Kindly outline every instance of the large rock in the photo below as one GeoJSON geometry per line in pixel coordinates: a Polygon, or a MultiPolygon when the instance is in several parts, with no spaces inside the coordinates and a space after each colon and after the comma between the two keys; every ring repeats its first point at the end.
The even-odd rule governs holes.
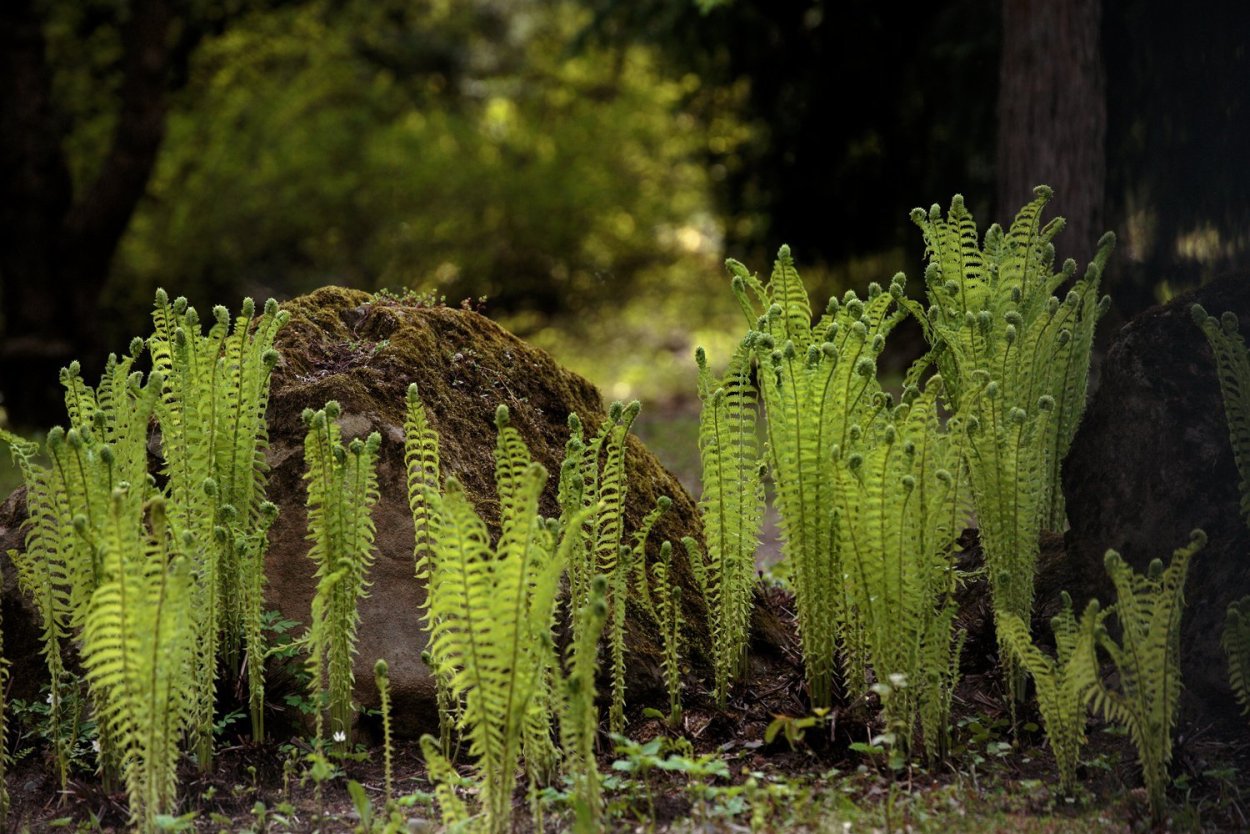
{"type": "Polygon", "coordinates": [[[1111,597],[1102,566],[1105,550],[1115,548],[1140,571],[1156,556],[1167,561],[1174,549],[1187,543],[1192,528],[1204,529],[1210,541],[1190,566],[1182,635],[1183,676],[1186,689],[1185,712],[1190,718],[1244,730],[1228,683],[1226,658],[1219,644],[1228,603],[1250,592],[1250,534],[1239,513],[1238,475],[1233,458],[1211,349],[1188,311],[1196,301],[1216,316],[1229,309],[1250,323],[1250,275],[1231,275],[1141,314],[1119,331],[1103,362],[1100,382],[1064,466],[1063,479],[1071,528],[1067,536],[1069,554],[1081,573],[1072,585],[1089,589],[1106,603],[1111,597]]]}
{"type": "MultiPolygon", "coordinates": [[[[378,657],[388,660],[397,730],[416,733],[437,727],[433,679],[421,656],[428,640],[420,619],[426,589],[414,576],[413,525],[407,501],[403,427],[407,385],[417,383],[431,424],[439,432],[443,473],[457,477],[490,526],[497,530],[498,504],[494,483],[495,409],[501,403],[509,406],[512,422],[552,477],[541,504],[544,515],[558,515],[554,489],[568,436],[567,415],[577,412],[591,434],[607,416],[596,388],[481,315],[465,310],[409,304],[352,290],[325,288],[282,305],[293,314],[276,343],[282,357],[274,375],[268,414],[270,438],[268,496],[281,510],[271,531],[267,563],[269,605],[294,620],[307,624],[315,584],[306,531],[302,411],[336,399],[344,409],[340,424],[346,439],[379,431],[383,439],[379,457],[380,498],[374,512],[377,550],[367,597],[360,606],[356,669],[357,699],[366,706],[378,706],[372,670],[378,657]]],[[[706,673],[707,621],[679,540],[685,535],[703,536],[696,505],[678,482],[632,435],[628,443],[625,535],[629,538],[662,494],[674,503],[652,532],[647,554],[654,559],[664,539],[675,542],[675,578],[684,588],[688,640],[697,673],[706,673]]],[[[30,699],[46,676],[39,653],[37,618],[32,606],[18,591],[11,562],[1,554],[23,546],[24,490],[17,490],[0,509],[0,554],[5,572],[3,602],[5,653],[14,664],[14,693],[30,699]]],[[[627,620],[629,697],[640,703],[659,700],[662,689],[659,636],[647,613],[630,605],[627,620]]]]}
{"type": "MultiPolygon", "coordinates": [[[[314,587],[312,565],[307,556],[302,411],[336,399],[342,404],[344,436],[353,437],[379,431],[384,439],[379,460],[380,499],[375,510],[377,551],[368,598],[362,602],[356,673],[358,696],[367,706],[374,703],[372,668],[377,657],[388,660],[396,714],[413,731],[430,727],[435,720],[433,679],[421,658],[427,640],[420,618],[426,592],[414,578],[412,521],[407,503],[402,431],[407,385],[416,382],[432,425],[439,433],[444,474],[456,476],[489,524],[497,524],[498,506],[494,482],[494,412],[501,402],[510,408],[512,422],[552,477],[541,508],[545,515],[558,515],[554,486],[568,437],[568,413],[577,412],[591,432],[607,417],[599,393],[592,385],[479,314],[459,309],[411,305],[350,290],[328,287],[282,305],[293,315],[277,340],[282,359],[273,380],[269,411],[271,471],[268,494],[282,509],[271,533],[267,564],[270,602],[288,616],[306,623],[314,587]]],[[[654,557],[665,538],[677,545],[682,535],[702,535],[697,507],[680,485],[636,439],[630,438],[627,461],[629,477],[625,529],[628,537],[662,494],[674,501],[651,535],[649,552],[654,557]]],[[[627,626],[631,696],[644,697],[661,687],[658,634],[645,613],[631,608],[627,626]]],[[[687,622],[694,626],[690,643],[702,654],[707,640],[697,593],[686,591],[687,622]]],[[[684,556],[679,558],[679,582],[690,588],[692,581],[684,556]]]]}

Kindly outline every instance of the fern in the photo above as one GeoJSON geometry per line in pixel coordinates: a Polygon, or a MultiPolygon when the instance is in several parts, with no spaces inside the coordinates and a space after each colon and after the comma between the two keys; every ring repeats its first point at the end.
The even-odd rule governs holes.
{"type": "Polygon", "coordinates": [[[762,522],[764,498],[762,465],[757,447],[757,392],[751,380],[751,346],[745,341],[737,348],[722,379],[713,378],[702,347],[695,352],[699,371],[698,390],[701,403],[699,438],[703,490],[699,505],[703,519],[707,545],[706,555],[700,554],[693,539],[684,540],[695,578],[707,605],[712,639],[716,701],[724,707],[731,680],[741,677],[745,669],[750,613],[756,576],[755,557],[762,522]]]}
{"type": "Polygon", "coordinates": [[[831,298],[822,317],[813,325],[810,305],[787,246],[781,248],[768,284],[763,284],[736,261],[727,262],[733,277],[733,289],[750,327],[747,342],[759,366],[759,385],[767,419],[768,457],[774,482],[785,556],[795,585],[800,640],[812,704],[817,707],[831,706],[838,638],[850,630],[835,518],[833,510],[836,499],[835,456],[857,438],[878,431],[884,399],[874,371],[887,334],[902,317],[894,301],[902,296],[903,276],[896,276],[888,293],[873,283],[865,300],[849,292],[842,302],[831,298]]]}
{"type": "Polygon", "coordinates": [[[146,341],[154,364],[165,380],[157,413],[161,428],[162,451],[171,500],[171,523],[194,538],[199,581],[197,675],[201,697],[197,707],[198,748],[202,767],[210,763],[214,689],[219,666],[233,673],[245,651],[253,738],[264,738],[263,711],[264,697],[263,664],[265,649],[261,624],[264,592],[264,557],[268,530],[276,516],[276,506],[265,500],[267,431],[265,418],[271,374],[279,358],[272,344],[288,317],[271,298],[258,316],[253,300],[245,299],[233,324],[225,307],[215,307],[209,332],[203,334],[198,314],[183,297],[170,302],[164,290],[157,290],[153,312],[154,334],[146,341]]]}
{"type": "MultiPolygon", "coordinates": [[[[501,533],[495,548],[490,545],[486,529],[456,480],[448,478],[444,494],[426,493],[431,508],[433,556],[428,589],[428,618],[431,625],[431,656],[437,665],[436,674],[448,676],[452,693],[465,701],[461,719],[482,782],[479,813],[472,818],[487,832],[509,831],[517,765],[527,725],[532,722],[531,701],[542,690],[554,653],[551,631],[558,589],[572,541],[569,531],[585,523],[586,515],[572,517],[557,545],[555,524],[545,524],[538,515],[538,502],[548,475],[542,466],[532,461],[518,433],[510,425],[506,406],[497,410],[496,481],[500,502],[501,533]]],[[[422,740],[432,772],[445,780],[449,770],[432,737],[422,740]]],[[[464,818],[464,804],[446,797],[449,791],[440,789],[440,801],[447,824],[464,818]]]]}
{"type": "Polygon", "coordinates": [[[598,711],[595,705],[595,680],[597,668],[598,646],[607,615],[607,579],[599,575],[591,583],[588,600],[575,615],[574,639],[567,649],[559,709],[560,735],[564,756],[564,767],[572,783],[573,806],[575,815],[574,830],[580,834],[594,834],[602,830],[602,799],[594,744],[598,733],[598,711]]]}
{"type": "Polygon", "coordinates": [[[157,815],[171,813],[175,808],[178,760],[184,731],[194,701],[192,587],[189,565],[173,546],[162,500],[150,502],[151,532],[131,523],[131,508],[136,498],[129,486],[119,485],[112,494],[106,531],[99,542],[103,576],[91,599],[82,631],[83,663],[95,702],[97,720],[102,734],[106,732],[120,759],[127,786],[132,824],[145,832],[157,831],[157,815]]]}
{"type": "Polygon", "coordinates": [[[1244,597],[1230,605],[1227,612],[1226,625],[1221,641],[1229,660],[1229,671],[1230,683],[1237,699],[1246,715],[1250,715],[1250,597],[1244,597]]]}
{"type": "MultiPolygon", "coordinates": [[[[956,410],[969,431],[968,461],[995,611],[1011,612],[1026,622],[1031,612],[1039,533],[1042,528],[1063,529],[1064,515],[1058,474],[1084,408],[1090,349],[1095,325],[1110,303],[1097,295],[1101,275],[1115,238],[1109,233],[1103,237],[1083,279],[1077,281],[1061,302],[1054,294],[1075,275],[1076,263],[1070,260],[1053,273],[1054,249],[1051,241],[1064,228],[1062,218],[1043,225],[1040,217],[1053,192],[1041,185],[1006,231],[994,224],[979,242],[976,224],[957,194],[945,218],[936,204],[928,213],[916,208],[911,216],[924,235],[928,260],[925,281],[930,306],[926,312],[915,302],[904,302],[924,326],[956,410]]],[[[1018,700],[1022,678],[1009,667],[1008,673],[1018,700]]]]}
{"type": "MultiPolygon", "coordinates": [[[[359,621],[358,602],[368,588],[367,573],[374,557],[374,524],[370,514],[379,496],[375,464],[381,436],[374,431],[366,440],[354,439],[345,447],[336,421],[342,411],[338,403],[330,400],[322,411],[306,410],[303,416],[308,429],[305,444],[308,520],[309,555],[316,565],[317,585],[312,606],[312,621],[308,635],[310,685],[317,704],[326,692],[331,726],[338,750],[347,750],[354,717],[352,694],[356,630],[359,621]]],[[[323,723],[320,709],[317,716],[317,742],[323,742],[323,723]]]]}
{"type": "Polygon", "coordinates": [[[949,704],[949,692],[957,678],[957,661],[949,656],[959,648],[952,634],[956,574],[952,557],[967,515],[967,480],[962,462],[963,432],[940,429],[937,408],[941,379],[935,377],[922,393],[910,385],[874,444],[863,437],[846,456],[846,465],[838,470],[838,540],[848,593],[849,621],[858,627],[859,651],[874,672],[888,725],[904,750],[910,747],[910,734],[921,712],[927,713],[925,743],[932,758],[940,754],[947,716],[941,706],[949,704]],[[955,670],[954,680],[944,671],[955,670]]]}
{"type": "Polygon", "coordinates": [[[1184,604],[1183,591],[1190,560],[1207,542],[1202,530],[1194,530],[1188,545],[1175,551],[1166,571],[1160,559],[1152,561],[1145,576],[1136,574],[1113,549],[1106,552],[1105,566],[1118,594],[1113,610],[1121,633],[1118,643],[1103,630],[1099,635],[1099,646],[1110,657],[1118,675],[1118,686],[1111,690],[1099,680],[1092,693],[1093,706],[1111,721],[1125,728],[1135,744],[1155,823],[1162,821],[1165,809],[1167,776],[1181,688],[1180,643],[1181,617],[1184,604]]]}
{"type": "Polygon", "coordinates": [[[1070,795],[1076,785],[1076,772],[1081,748],[1085,742],[1086,706],[1090,694],[1098,684],[1097,638],[1106,612],[1100,611],[1097,601],[1091,601],[1078,621],[1074,615],[1070,596],[1064,591],[1060,613],[1051,621],[1057,648],[1057,659],[1042,653],[1031,641],[1028,625],[1016,615],[1004,612],[997,620],[1003,644],[1010,650],[1033,679],[1048,741],[1054,754],[1059,772],[1061,789],[1070,795]]]}
{"type": "MultiPolygon", "coordinates": [[[[77,736],[76,715],[63,715],[69,684],[60,642],[82,629],[93,593],[105,576],[100,543],[120,529],[135,530],[142,528],[142,505],[154,487],[147,473],[146,445],[148,424],[161,374],[154,373],[148,385],[142,385],[140,375],[131,370],[143,343],[136,339],[126,357],[110,355],[96,390],[83,383],[77,361],[61,371],[61,377],[71,427],[50,429],[46,440],[47,466],[36,461],[37,447],[6,432],[4,437],[28,487],[25,550],[9,552],[18,572],[19,587],[34,600],[41,621],[43,650],[50,676],[51,702],[50,716],[59,776],[63,786],[68,777],[69,740],[77,736]],[[128,484],[124,514],[113,512],[113,491],[128,484]]],[[[101,762],[113,760],[106,727],[101,731],[101,762]]],[[[114,770],[104,766],[106,782],[114,770]]]]}
{"type": "MultiPolygon", "coordinates": [[[[7,776],[9,761],[9,757],[7,741],[7,689],[10,677],[9,662],[3,651],[3,625],[0,621],[0,827],[7,826],[8,815],[10,808],[10,798],[7,788],[7,776]]],[[[0,573],[0,587],[3,582],[3,575],[0,573]]]]}

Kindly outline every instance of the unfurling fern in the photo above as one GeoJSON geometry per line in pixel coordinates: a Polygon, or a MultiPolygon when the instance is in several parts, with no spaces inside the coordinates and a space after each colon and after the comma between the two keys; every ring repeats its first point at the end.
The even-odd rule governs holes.
{"type": "Polygon", "coordinates": [[[876,360],[884,346],[886,336],[902,316],[894,302],[903,295],[903,276],[896,276],[887,293],[872,283],[864,300],[849,291],[842,302],[832,298],[814,326],[808,297],[787,247],[782,247],[767,285],[734,260],[729,262],[734,291],[751,328],[746,340],[758,363],[759,386],[766,413],[770,470],[775,483],[784,553],[794,580],[801,647],[813,707],[828,707],[832,704],[836,651],[845,626],[847,606],[834,512],[836,500],[836,455],[856,437],[877,432],[885,399],[876,378],[876,360]]]}
{"type": "Polygon", "coordinates": [[[338,403],[330,400],[322,411],[305,410],[303,417],[308,429],[305,444],[308,520],[309,555],[316,565],[317,586],[312,604],[312,619],[307,637],[311,693],[318,706],[315,731],[319,748],[323,741],[322,697],[325,692],[336,748],[347,750],[354,717],[352,694],[356,630],[359,620],[358,603],[368,587],[367,574],[374,557],[374,524],[370,514],[379,496],[375,464],[381,436],[375,431],[366,440],[354,439],[344,448],[336,421],[342,411],[338,403]]]}
{"type": "Polygon", "coordinates": [[[1033,679],[1048,741],[1056,759],[1062,791],[1070,794],[1076,786],[1076,769],[1085,737],[1087,702],[1098,681],[1097,641],[1106,612],[1101,611],[1096,600],[1090,602],[1078,622],[1073,612],[1071,597],[1064,591],[1060,613],[1051,620],[1057,648],[1057,659],[1046,655],[1033,644],[1027,624],[1014,614],[1003,612],[998,619],[1001,641],[1033,679]]]}
{"type": "Polygon", "coordinates": [[[1136,573],[1114,550],[1107,551],[1105,564],[1118,596],[1113,609],[1121,636],[1118,642],[1101,630],[1098,643],[1114,663],[1118,678],[1118,687],[1109,690],[1100,679],[1092,694],[1094,707],[1109,720],[1127,729],[1137,750],[1154,822],[1163,820],[1166,798],[1167,776],[1181,688],[1180,636],[1184,586],[1191,558],[1206,544],[1206,535],[1200,530],[1193,530],[1189,544],[1175,551],[1166,571],[1161,560],[1152,561],[1145,576],[1136,573]]]}
{"type": "MultiPolygon", "coordinates": [[[[543,466],[532,461],[519,434],[509,425],[507,408],[501,406],[495,416],[500,435],[496,448],[496,480],[500,503],[501,534],[493,549],[485,526],[455,479],[448,478],[444,495],[427,492],[431,510],[433,553],[428,589],[428,616],[431,626],[431,657],[437,665],[434,673],[447,676],[453,696],[464,699],[460,723],[469,741],[481,782],[478,813],[471,817],[475,829],[500,834],[509,830],[517,766],[528,727],[534,725],[534,699],[547,699],[546,683],[555,653],[551,634],[557,594],[575,530],[587,520],[584,513],[571,518],[557,541],[555,524],[545,523],[538,514],[538,502],[548,476],[543,466]]],[[[446,784],[454,772],[428,735],[422,742],[432,774],[440,784],[438,794],[445,821],[449,826],[467,818],[467,810],[446,784]]]]}
{"type": "MultiPolygon", "coordinates": [[[[916,721],[924,713],[925,743],[931,758],[943,753],[950,692],[957,681],[946,670],[957,670],[960,643],[952,633],[956,576],[954,564],[955,542],[967,519],[968,487],[962,456],[965,438],[961,431],[948,432],[939,427],[937,397],[942,381],[935,376],[922,393],[910,384],[875,443],[863,436],[852,445],[839,472],[837,500],[839,544],[848,597],[848,643],[873,671],[890,732],[897,734],[900,748],[908,750],[916,721]]],[[[852,680],[851,689],[863,691],[865,683],[852,680]]]]}
{"type": "MultiPolygon", "coordinates": [[[[610,405],[608,418],[588,441],[583,438],[583,426],[576,413],[569,416],[570,436],[561,470],[558,493],[562,514],[557,526],[563,536],[568,536],[570,588],[569,612],[576,612],[587,602],[593,576],[608,576],[608,640],[611,657],[612,698],[608,720],[613,732],[624,732],[625,678],[625,614],[631,573],[646,572],[645,547],[651,527],[672,501],[663,496],[634,533],[632,544],[626,544],[624,509],[627,492],[626,454],[628,433],[641,408],[637,400],[627,405],[617,402],[610,405]],[[583,530],[574,529],[571,518],[580,517],[583,530]]],[[[635,586],[645,585],[635,580],[635,586]]]]}
{"type": "MultiPolygon", "coordinates": [[[[41,621],[43,650],[50,676],[51,700],[49,715],[60,780],[66,784],[70,742],[77,734],[76,715],[64,715],[63,708],[70,698],[60,642],[82,629],[93,593],[104,577],[99,544],[110,536],[135,534],[143,528],[143,504],[155,489],[147,472],[147,426],[161,378],[157,371],[146,387],[131,369],[142,348],[142,340],[133,341],[129,354],[120,359],[110,354],[97,389],[84,384],[77,361],[60,373],[71,428],[54,427],[46,437],[47,466],[36,461],[37,446],[7,433],[2,434],[28,485],[25,550],[11,551],[21,589],[33,599],[41,621]],[[113,507],[115,488],[128,484],[122,510],[113,507]]],[[[106,782],[115,774],[116,756],[105,726],[101,733],[101,763],[106,782]]]]}
{"type": "Polygon", "coordinates": [[[121,762],[128,793],[132,825],[147,833],[157,831],[157,816],[175,811],[178,760],[187,723],[193,710],[195,678],[192,673],[194,646],[192,581],[189,564],[173,545],[161,498],[150,502],[151,531],[130,523],[131,488],[121,484],[114,490],[108,511],[114,522],[99,542],[102,580],[92,595],[83,626],[82,658],[95,703],[97,720],[121,762]]]}
{"type": "Polygon", "coordinates": [[[681,588],[671,581],[672,543],[666,540],[661,547],[660,559],[651,566],[651,574],[655,585],[653,614],[660,628],[662,651],[661,665],[669,698],[668,724],[672,727],[680,726],[682,710],[681,696],[682,682],[682,636],[685,625],[681,607],[681,588]]]}
{"type": "Polygon", "coordinates": [[[1226,624],[1221,642],[1229,660],[1230,682],[1236,697],[1243,709],[1243,713],[1250,716],[1250,597],[1244,597],[1228,606],[1226,624]]]}
{"type": "Polygon", "coordinates": [[[595,752],[595,742],[599,727],[598,711],[595,704],[595,684],[599,643],[607,615],[607,579],[599,575],[592,580],[587,601],[575,614],[574,638],[567,650],[559,701],[560,738],[564,757],[564,769],[572,784],[571,790],[574,813],[574,830],[580,834],[595,834],[602,830],[602,798],[595,752]]]}
{"type": "Polygon", "coordinates": [[[196,564],[197,623],[198,747],[201,767],[210,765],[215,684],[219,667],[232,676],[245,652],[253,738],[263,739],[264,669],[265,648],[261,623],[264,592],[264,559],[268,532],[278,508],[265,500],[268,434],[265,418],[272,372],[280,356],[273,348],[277,332],[290,317],[271,298],[259,313],[252,299],[245,299],[234,322],[224,306],[214,307],[211,328],[204,334],[198,313],[181,297],[171,302],[163,289],[157,291],[153,313],[154,332],[147,342],[154,368],[162,373],[164,384],[157,410],[173,528],[194,538],[191,554],[196,564]]]}
{"type": "MultiPolygon", "coordinates": [[[[1076,274],[1076,264],[1069,259],[1058,273],[1051,272],[1055,253],[1051,241],[1064,226],[1061,218],[1042,225],[1041,215],[1053,192],[1042,185],[1006,231],[995,223],[979,242],[976,224],[957,194],[945,218],[936,204],[928,213],[916,208],[911,217],[924,233],[929,264],[924,277],[930,306],[926,312],[915,302],[905,302],[924,326],[955,408],[969,430],[969,465],[995,611],[1009,612],[1026,621],[1030,619],[1040,529],[1061,529],[1064,523],[1058,472],[1084,408],[1090,346],[1096,322],[1110,303],[1097,295],[1100,276],[1114,243],[1114,235],[1104,235],[1084,278],[1076,282],[1062,301],[1053,295],[1076,274]]],[[[1022,678],[1009,667],[1008,676],[1019,699],[1022,678]]]]}
{"type": "MultiPolygon", "coordinates": [[[[1250,353],[1239,331],[1238,318],[1231,312],[1226,312],[1217,319],[1208,315],[1200,305],[1191,306],[1191,314],[1208,339],[1217,363],[1217,370],[1234,459],[1239,473],[1240,513],[1250,526],[1250,353]]],[[[1234,694],[1250,716],[1250,595],[1230,604],[1221,643],[1229,659],[1229,675],[1234,694]]]]}
{"type": "Polygon", "coordinates": [[[683,539],[696,580],[707,604],[713,653],[716,702],[724,707],[731,679],[740,678],[745,670],[751,603],[756,579],[755,552],[758,546],[764,505],[762,464],[757,446],[757,392],[751,380],[752,353],[746,341],[737,348],[723,377],[717,380],[710,371],[702,347],[695,352],[699,371],[698,393],[702,404],[699,438],[703,488],[699,503],[708,548],[704,556],[693,539],[683,539]]]}

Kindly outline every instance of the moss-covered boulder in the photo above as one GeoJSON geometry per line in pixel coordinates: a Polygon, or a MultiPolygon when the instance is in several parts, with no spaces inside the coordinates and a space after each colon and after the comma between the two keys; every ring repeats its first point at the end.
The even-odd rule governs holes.
{"type": "MultiPolygon", "coordinates": [[[[302,411],[336,399],[342,406],[345,438],[381,432],[383,443],[379,458],[380,499],[375,509],[377,556],[370,578],[369,597],[362,602],[356,667],[357,696],[366,706],[375,703],[371,672],[376,658],[388,660],[397,719],[413,732],[435,724],[434,683],[420,657],[427,641],[420,617],[426,592],[414,576],[412,522],[407,502],[402,430],[407,386],[416,382],[432,425],[439,433],[444,474],[456,477],[489,523],[498,519],[493,456],[495,407],[504,403],[536,459],[553,475],[541,507],[545,515],[558,515],[554,488],[568,435],[568,413],[577,412],[591,432],[607,417],[599,393],[589,382],[559,367],[549,355],[530,346],[481,315],[466,310],[420,305],[338,288],[326,288],[283,304],[292,317],[277,340],[282,359],[274,375],[269,411],[271,472],[268,495],[281,509],[271,533],[267,566],[269,602],[289,617],[306,623],[314,585],[312,564],[307,556],[302,411]]],[[[625,528],[627,536],[663,494],[674,502],[652,533],[649,554],[654,558],[663,540],[701,534],[697,507],[680,485],[636,439],[630,438],[627,461],[629,480],[625,528]]],[[[639,702],[655,697],[660,687],[658,633],[644,612],[631,608],[628,623],[630,697],[639,702]]],[[[707,642],[697,592],[685,592],[691,644],[701,656],[707,642]]],[[[679,582],[690,587],[692,580],[684,556],[678,557],[679,582]]]]}

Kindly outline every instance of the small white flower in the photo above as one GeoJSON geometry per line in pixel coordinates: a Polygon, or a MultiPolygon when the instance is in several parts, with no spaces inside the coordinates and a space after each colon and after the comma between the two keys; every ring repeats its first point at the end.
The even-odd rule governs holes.
{"type": "Polygon", "coordinates": [[[91,746],[94,753],[99,754],[100,750],[100,744],[98,739],[92,739],[91,746]]]}
{"type": "Polygon", "coordinates": [[[333,732],[333,741],[336,743],[342,743],[346,741],[346,733],[341,730],[333,732]]]}

